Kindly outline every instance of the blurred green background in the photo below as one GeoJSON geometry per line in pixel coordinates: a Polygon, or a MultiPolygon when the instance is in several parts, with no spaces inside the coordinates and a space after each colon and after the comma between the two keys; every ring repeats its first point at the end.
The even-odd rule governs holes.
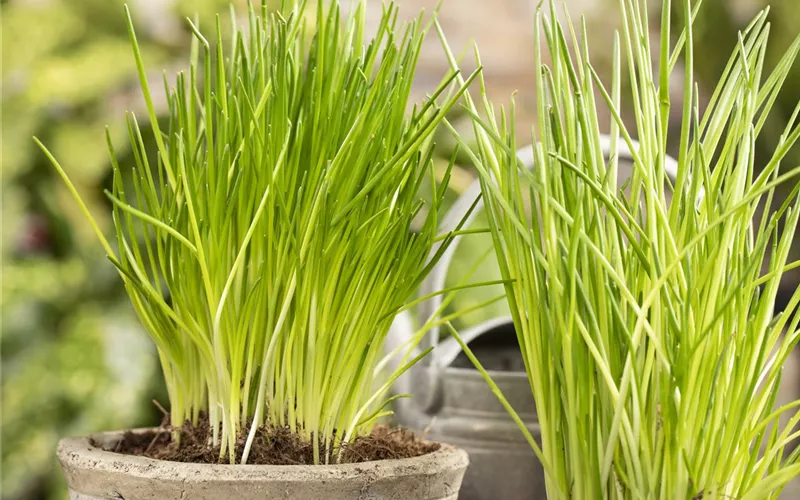
{"type": "MultiPolygon", "coordinates": [[[[2,400],[2,482],[0,488],[4,499],[61,499],[67,496],[53,452],[60,437],[99,430],[155,424],[161,417],[151,400],[166,401],[153,347],[136,321],[115,273],[78,210],[31,138],[37,135],[61,161],[81,193],[91,201],[90,209],[108,230],[107,205],[101,191],[110,181],[110,166],[104,140],[104,126],[108,126],[124,167],[126,162],[124,114],[127,109],[142,114],[142,105],[122,12],[123,0],[3,0],[0,4],[2,43],[2,113],[0,151],[2,171],[1,306],[2,400]]],[[[531,80],[532,60],[520,46],[530,41],[527,26],[528,0],[448,0],[441,17],[456,49],[474,36],[481,44],[490,96],[506,103],[511,92],[519,88],[519,131],[526,131],[533,116],[531,80]]],[[[129,0],[154,89],[159,87],[164,68],[169,76],[186,60],[190,35],[182,18],[198,13],[206,25],[216,12],[226,12],[229,0],[129,0]]],[[[697,64],[700,84],[715,82],[736,40],[736,34],[764,0],[707,0],[698,22],[697,64]]],[[[800,29],[800,12],[795,0],[773,0],[771,63],[777,60],[800,29]]],[[[775,146],[784,122],[800,97],[800,67],[796,65],[760,145],[763,151],[775,146]]],[[[585,8],[599,40],[612,31],[603,19],[614,15],[613,0],[567,0],[574,16],[585,8]]],[[[454,266],[465,266],[491,244],[489,240],[473,237],[459,248],[454,266]]],[[[433,58],[420,64],[421,87],[438,80],[445,69],[433,58]]],[[[452,199],[470,183],[472,175],[468,167],[460,167],[454,175],[452,199]]],[[[399,0],[403,13],[413,16],[421,8],[435,6],[432,0],[399,0]]],[[[503,313],[503,304],[463,319],[462,326],[503,313]]],[[[491,291],[461,293],[454,308],[467,307],[491,291]]],[[[453,141],[441,136],[441,158],[450,156],[453,141]]],[[[490,261],[474,278],[488,280],[495,272],[490,261]]],[[[800,153],[796,147],[786,165],[800,165],[800,153]]],[[[792,292],[798,282],[793,275],[784,286],[792,292]]],[[[611,48],[607,40],[597,46],[611,48]]]]}
{"type": "MultiPolygon", "coordinates": [[[[124,111],[141,109],[140,95],[123,16],[123,2],[115,0],[2,1],[2,246],[2,341],[2,494],[5,499],[61,499],[67,496],[54,455],[57,440],[64,435],[84,434],[90,431],[152,424],[160,418],[151,400],[166,402],[154,351],[129,306],[116,273],[108,263],[78,209],[31,138],[37,135],[62,162],[79,190],[91,200],[90,210],[99,217],[109,212],[101,190],[109,183],[110,169],[103,130],[107,124],[124,163],[129,158],[124,146],[124,111]]],[[[175,2],[132,2],[138,34],[156,84],[163,68],[170,68],[186,59],[189,33],[181,19],[198,11],[208,21],[216,11],[226,12],[228,0],[183,0],[175,2]]],[[[107,229],[110,220],[100,219],[107,229]]]]}

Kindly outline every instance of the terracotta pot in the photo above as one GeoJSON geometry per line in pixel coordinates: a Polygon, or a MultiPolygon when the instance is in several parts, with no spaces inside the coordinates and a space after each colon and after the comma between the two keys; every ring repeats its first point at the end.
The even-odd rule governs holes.
{"type": "MultiPolygon", "coordinates": [[[[103,433],[85,437],[67,438],[60,442],[57,454],[67,480],[71,500],[98,500],[102,499],[129,500],[263,500],[267,499],[328,500],[456,500],[468,460],[466,451],[444,444],[439,451],[415,458],[367,462],[355,464],[306,466],[298,465],[281,466],[178,463],[110,452],[124,433],[120,431],[103,433]]],[[[133,432],[145,432],[150,429],[140,429],[133,432]]]]}

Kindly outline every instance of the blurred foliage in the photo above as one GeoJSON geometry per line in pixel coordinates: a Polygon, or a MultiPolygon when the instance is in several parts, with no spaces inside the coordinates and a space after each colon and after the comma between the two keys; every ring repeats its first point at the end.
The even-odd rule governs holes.
{"type": "MultiPolygon", "coordinates": [[[[129,45],[121,0],[10,0],[2,2],[2,109],[0,166],[2,170],[2,233],[0,249],[2,260],[1,338],[2,366],[2,494],[6,499],[66,499],[66,490],[55,460],[56,443],[60,437],[101,430],[155,424],[159,416],[149,399],[165,400],[153,348],[135,318],[113,267],[107,262],[88,225],[53,170],[31,140],[34,135],[48,145],[63,164],[79,191],[90,200],[90,209],[107,231],[109,209],[101,190],[109,183],[110,167],[103,129],[107,125],[123,165],[129,162],[124,117],[126,109],[143,114],[134,61],[129,45]]],[[[187,56],[190,33],[182,19],[197,12],[203,19],[211,20],[215,12],[227,12],[229,0],[129,0],[146,63],[152,68],[151,86],[160,88],[162,67],[170,75],[187,56]]]]}

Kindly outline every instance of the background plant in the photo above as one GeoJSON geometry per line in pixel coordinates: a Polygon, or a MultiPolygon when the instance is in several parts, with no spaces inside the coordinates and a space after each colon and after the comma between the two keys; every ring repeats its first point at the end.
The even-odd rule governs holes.
{"type": "MultiPolygon", "coordinates": [[[[489,102],[468,100],[479,143],[472,156],[480,172],[497,253],[539,417],[542,435],[541,449],[520,424],[548,474],[547,486],[549,498],[775,498],[782,487],[800,472],[797,451],[784,458],[787,446],[797,435],[797,402],[772,410],[784,362],[798,340],[800,291],[793,294],[784,312],[773,314],[781,275],[799,264],[787,262],[798,218],[798,165],[779,167],[800,137],[799,104],[785,123],[778,146],[758,160],[755,144],[800,47],[798,37],[770,72],[764,64],[770,26],[763,11],[743,31],[705,112],[700,113],[693,71],[695,44],[691,27],[671,34],[670,1],[663,1],[660,44],[650,49],[646,2],[620,2],[623,29],[614,41],[614,72],[610,88],[601,82],[590,61],[586,32],[567,21],[565,28],[537,12],[536,27],[553,62],[544,66],[541,43],[535,49],[538,116],[534,171],[526,172],[515,158],[514,110],[494,110],[489,102]],[[681,56],[685,63],[677,177],[672,180],[664,168],[668,135],[670,73],[681,56]],[[621,121],[621,84],[623,68],[631,81],[635,125],[629,128],[621,121]],[[605,159],[600,146],[599,105],[611,110],[612,155],[605,159]],[[634,152],[634,174],[624,186],[617,182],[619,143],[634,152]],[[790,186],[787,202],[776,202],[775,189],[786,182],[790,186]],[[794,415],[785,427],[775,425],[785,411],[794,415]],[[666,203],[664,185],[671,186],[672,202],[666,203]],[[759,202],[768,207],[755,224],[759,202]],[[477,117],[478,104],[490,119],[477,117]],[[758,174],[756,161],[766,166],[758,174]],[[658,55],[653,69],[651,51],[658,55]]],[[[684,20],[700,4],[681,2],[684,20]]]]}
{"type": "MultiPolygon", "coordinates": [[[[246,462],[256,428],[263,424],[288,427],[313,441],[315,462],[337,460],[334,447],[370,430],[388,402],[382,400],[392,380],[418,358],[404,365],[383,386],[373,386],[384,339],[393,318],[450,241],[451,235],[436,236],[437,214],[445,188],[440,188],[418,231],[409,231],[423,206],[417,194],[422,183],[432,175],[432,132],[464,90],[450,85],[457,73],[453,72],[434,94],[445,102],[426,101],[408,117],[406,111],[415,65],[426,30],[420,18],[396,32],[396,6],[387,6],[375,38],[365,45],[363,1],[341,29],[337,2],[331,3],[325,15],[319,15],[310,37],[303,17],[306,2],[285,5],[279,14],[249,12],[247,37],[236,31],[227,54],[220,43],[210,43],[191,22],[196,43],[189,72],[181,72],[169,93],[170,119],[166,129],[159,126],[130,17],[128,26],[158,152],[158,164],[153,174],[136,116],[128,115],[128,131],[136,165],[127,187],[116,162],[112,200],[119,253],[97,228],[96,234],[119,271],[136,311],[157,346],[170,396],[172,423],[198,422],[200,411],[207,411],[220,457],[246,462]],[[237,449],[237,438],[252,417],[244,449],[237,449]]],[[[96,224],[57,160],[42,146],[95,228],[96,224]]],[[[217,17],[217,40],[221,39],[221,23],[217,17]]]]}

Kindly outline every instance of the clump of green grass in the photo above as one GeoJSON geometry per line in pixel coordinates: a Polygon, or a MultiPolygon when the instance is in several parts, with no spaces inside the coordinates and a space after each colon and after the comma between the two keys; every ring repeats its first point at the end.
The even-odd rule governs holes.
{"type": "MultiPolygon", "coordinates": [[[[621,0],[622,26],[613,44],[613,73],[610,86],[604,85],[590,62],[585,26],[554,22],[540,10],[536,14],[535,70],[538,119],[534,128],[535,168],[527,172],[515,157],[514,110],[496,110],[485,98],[466,101],[475,121],[478,145],[469,152],[480,171],[494,242],[538,414],[542,440],[540,447],[519,423],[546,470],[548,498],[609,499],[775,499],[784,485],[800,473],[799,452],[786,453],[798,435],[799,401],[774,409],[784,363],[800,337],[797,290],[783,313],[773,312],[782,274],[800,263],[787,261],[800,213],[798,199],[800,166],[781,164],[800,136],[800,103],[785,127],[778,147],[767,157],[756,157],[754,145],[800,47],[798,38],[773,70],[763,66],[770,26],[764,10],[746,27],[704,112],[692,76],[694,47],[691,26],[671,34],[670,0],[663,0],[660,45],[651,48],[647,1],[621,0]],[[676,179],[666,173],[671,76],[680,59],[684,61],[682,118],[676,179]],[[617,183],[618,143],[631,149],[635,170],[624,186],[617,183]],[[612,154],[607,158],[601,150],[599,109],[610,109],[612,154]],[[633,125],[623,123],[622,96],[624,67],[630,83],[633,125]],[[782,202],[774,196],[776,185],[790,183],[790,197],[782,202]],[[785,413],[791,417],[782,428],[777,419],[785,413]]],[[[701,4],[683,0],[684,19],[692,19],[701,4]]]]}
{"type": "MultiPolygon", "coordinates": [[[[384,341],[393,318],[416,289],[453,237],[436,234],[438,211],[445,195],[448,173],[427,207],[417,195],[422,182],[433,182],[432,133],[467,86],[454,83],[459,71],[449,73],[434,94],[408,113],[411,87],[427,26],[422,16],[399,28],[396,5],[387,4],[373,39],[366,41],[364,0],[345,19],[337,3],[318,1],[310,24],[305,1],[287,2],[276,12],[251,8],[243,27],[231,15],[235,33],[229,46],[211,42],[190,22],[195,38],[189,70],[178,74],[173,87],[166,84],[170,119],[159,123],[129,12],[128,27],[157,150],[148,152],[135,115],[126,115],[136,166],[128,177],[115,165],[112,200],[116,242],[107,241],[57,161],[42,147],[78,201],[123,280],[136,312],[157,346],[169,393],[172,425],[198,421],[200,412],[207,411],[220,457],[236,461],[238,436],[248,431],[240,460],[246,463],[257,426],[287,426],[313,442],[315,462],[336,462],[340,445],[370,431],[377,419],[387,414],[387,391],[392,381],[428,351],[403,363],[381,383],[376,383],[384,341]]],[[[221,40],[221,21],[216,19],[215,35],[221,40]]]]}

